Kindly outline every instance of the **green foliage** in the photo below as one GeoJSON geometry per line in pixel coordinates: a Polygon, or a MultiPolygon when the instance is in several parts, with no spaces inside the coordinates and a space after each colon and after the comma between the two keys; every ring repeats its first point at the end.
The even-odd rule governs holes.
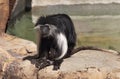
{"type": "Polygon", "coordinates": [[[34,28],[33,30],[34,26],[32,22],[31,14],[30,13],[26,13],[19,19],[21,20],[16,20],[16,24],[15,22],[14,26],[10,26],[8,29],[8,33],[22,38],[30,40],[35,42],[35,32],[34,28]]]}
{"type": "Polygon", "coordinates": [[[112,49],[113,50],[120,51],[119,47],[120,49],[120,40],[119,42],[120,39],[120,37],[118,40],[118,38],[109,37],[99,36],[78,36],[77,45],[80,46],[93,46],[107,49],[112,49]]]}

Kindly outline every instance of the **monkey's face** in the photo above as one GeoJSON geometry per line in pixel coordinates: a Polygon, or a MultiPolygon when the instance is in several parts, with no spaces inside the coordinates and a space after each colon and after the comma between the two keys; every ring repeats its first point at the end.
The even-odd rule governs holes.
{"type": "Polygon", "coordinates": [[[38,25],[33,29],[35,29],[40,32],[41,36],[44,37],[54,37],[56,33],[57,35],[58,32],[56,31],[58,31],[56,27],[56,26],[50,24],[47,24],[43,25],[38,25]]]}
{"type": "Polygon", "coordinates": [[[34,28],[38,31],[40,31],[42,37],[49,37],[50,35],[50,29],[49,25],[38,25],[34,28]]]}
{"type": "Polygon", "coordinates": [[[50,29],[48,25],[44,25],[40,27],[40,29],[42,37],[49,37],[50,35],[50,29]]]}

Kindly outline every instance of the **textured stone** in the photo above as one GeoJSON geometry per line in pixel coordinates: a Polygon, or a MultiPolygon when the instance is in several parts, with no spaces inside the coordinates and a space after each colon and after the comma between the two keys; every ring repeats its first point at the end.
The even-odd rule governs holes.
{"type": "Polygon", "coordinates": [[[27,51],[31,51],[31,53],[36,51],[36,45],[32,42],[22,39],[13,36],[7,35],[3,38],[0,38],[0,79],[120,79],[120,57],[116,51],[113,51],[113,53],[109,53],[101,51],[89,50],[80,51],[69,58],[65,59],[61,66],[60,70],[56,71],[54,71],[52,70],[53,66],[49,66],[43,69],[39,70],[35,67],[36,60],[31,62],[28,60],[22,61],[23,57],[27,56],[27,52],[24,55],[23,52],[24,52],[23,50],[27,49],[27,51]],[[20,51],[19,53],[16,51],[14,51],[15,49],[20,51]],[[24,49],[22,50],[18,50],[22,48],[24,49]],[[32,47],[34,50],[30,50],[32,47]]]}
{"type": "Polygon", "coordinates": [[[5,30],[7,22],[9,15],[9,0],[0,0],[0,35],[1,33],[1,32],[5,32],[5,30]]]}
{"type": "Polygon", "coordinates": [[[0,39],[0,47],[1,47],[6,50],[10,52],[11,53],[16,53],[21,55],[34,52],[36,51],[36,44],[30,41],[25,40],[18,38],[14,36],[8,35],[6,33],[5,37],[1,38],[0,39]]]}

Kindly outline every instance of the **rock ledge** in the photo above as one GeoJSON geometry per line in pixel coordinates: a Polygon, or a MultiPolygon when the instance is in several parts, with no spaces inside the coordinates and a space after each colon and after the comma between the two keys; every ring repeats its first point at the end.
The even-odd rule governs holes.
{"type": "Polygon", "coordinates": [[[28,51],[32,53],[36,51],[36,46],[33,42],[18,38],[13,36],[7,35],[5,36],[7,37],[0,38],[0,79],[120,79],[120,56],[117,54],[113,52],[114,53],[100,52],[102,51],[88,50],[81,51],[75,54],[71,57],[67,59],[65,59],[61,66],[61,69],[57,71],[53,71],[52,68],[54,67],[50,66],[45,68],[38,71],[38,70],[33,63],[32,65],[31,62],[27,60],[23,61],[22,58],[28,54],[28,51]]]}

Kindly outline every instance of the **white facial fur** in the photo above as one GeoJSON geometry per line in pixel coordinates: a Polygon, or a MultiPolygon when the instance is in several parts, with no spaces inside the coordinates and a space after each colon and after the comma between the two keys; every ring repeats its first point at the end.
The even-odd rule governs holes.
{"type": "Polygon", "coordinates": [[[37,25],[37,26],[33,28],[36,30],[40,29],[40,25],[37,25]]]}

